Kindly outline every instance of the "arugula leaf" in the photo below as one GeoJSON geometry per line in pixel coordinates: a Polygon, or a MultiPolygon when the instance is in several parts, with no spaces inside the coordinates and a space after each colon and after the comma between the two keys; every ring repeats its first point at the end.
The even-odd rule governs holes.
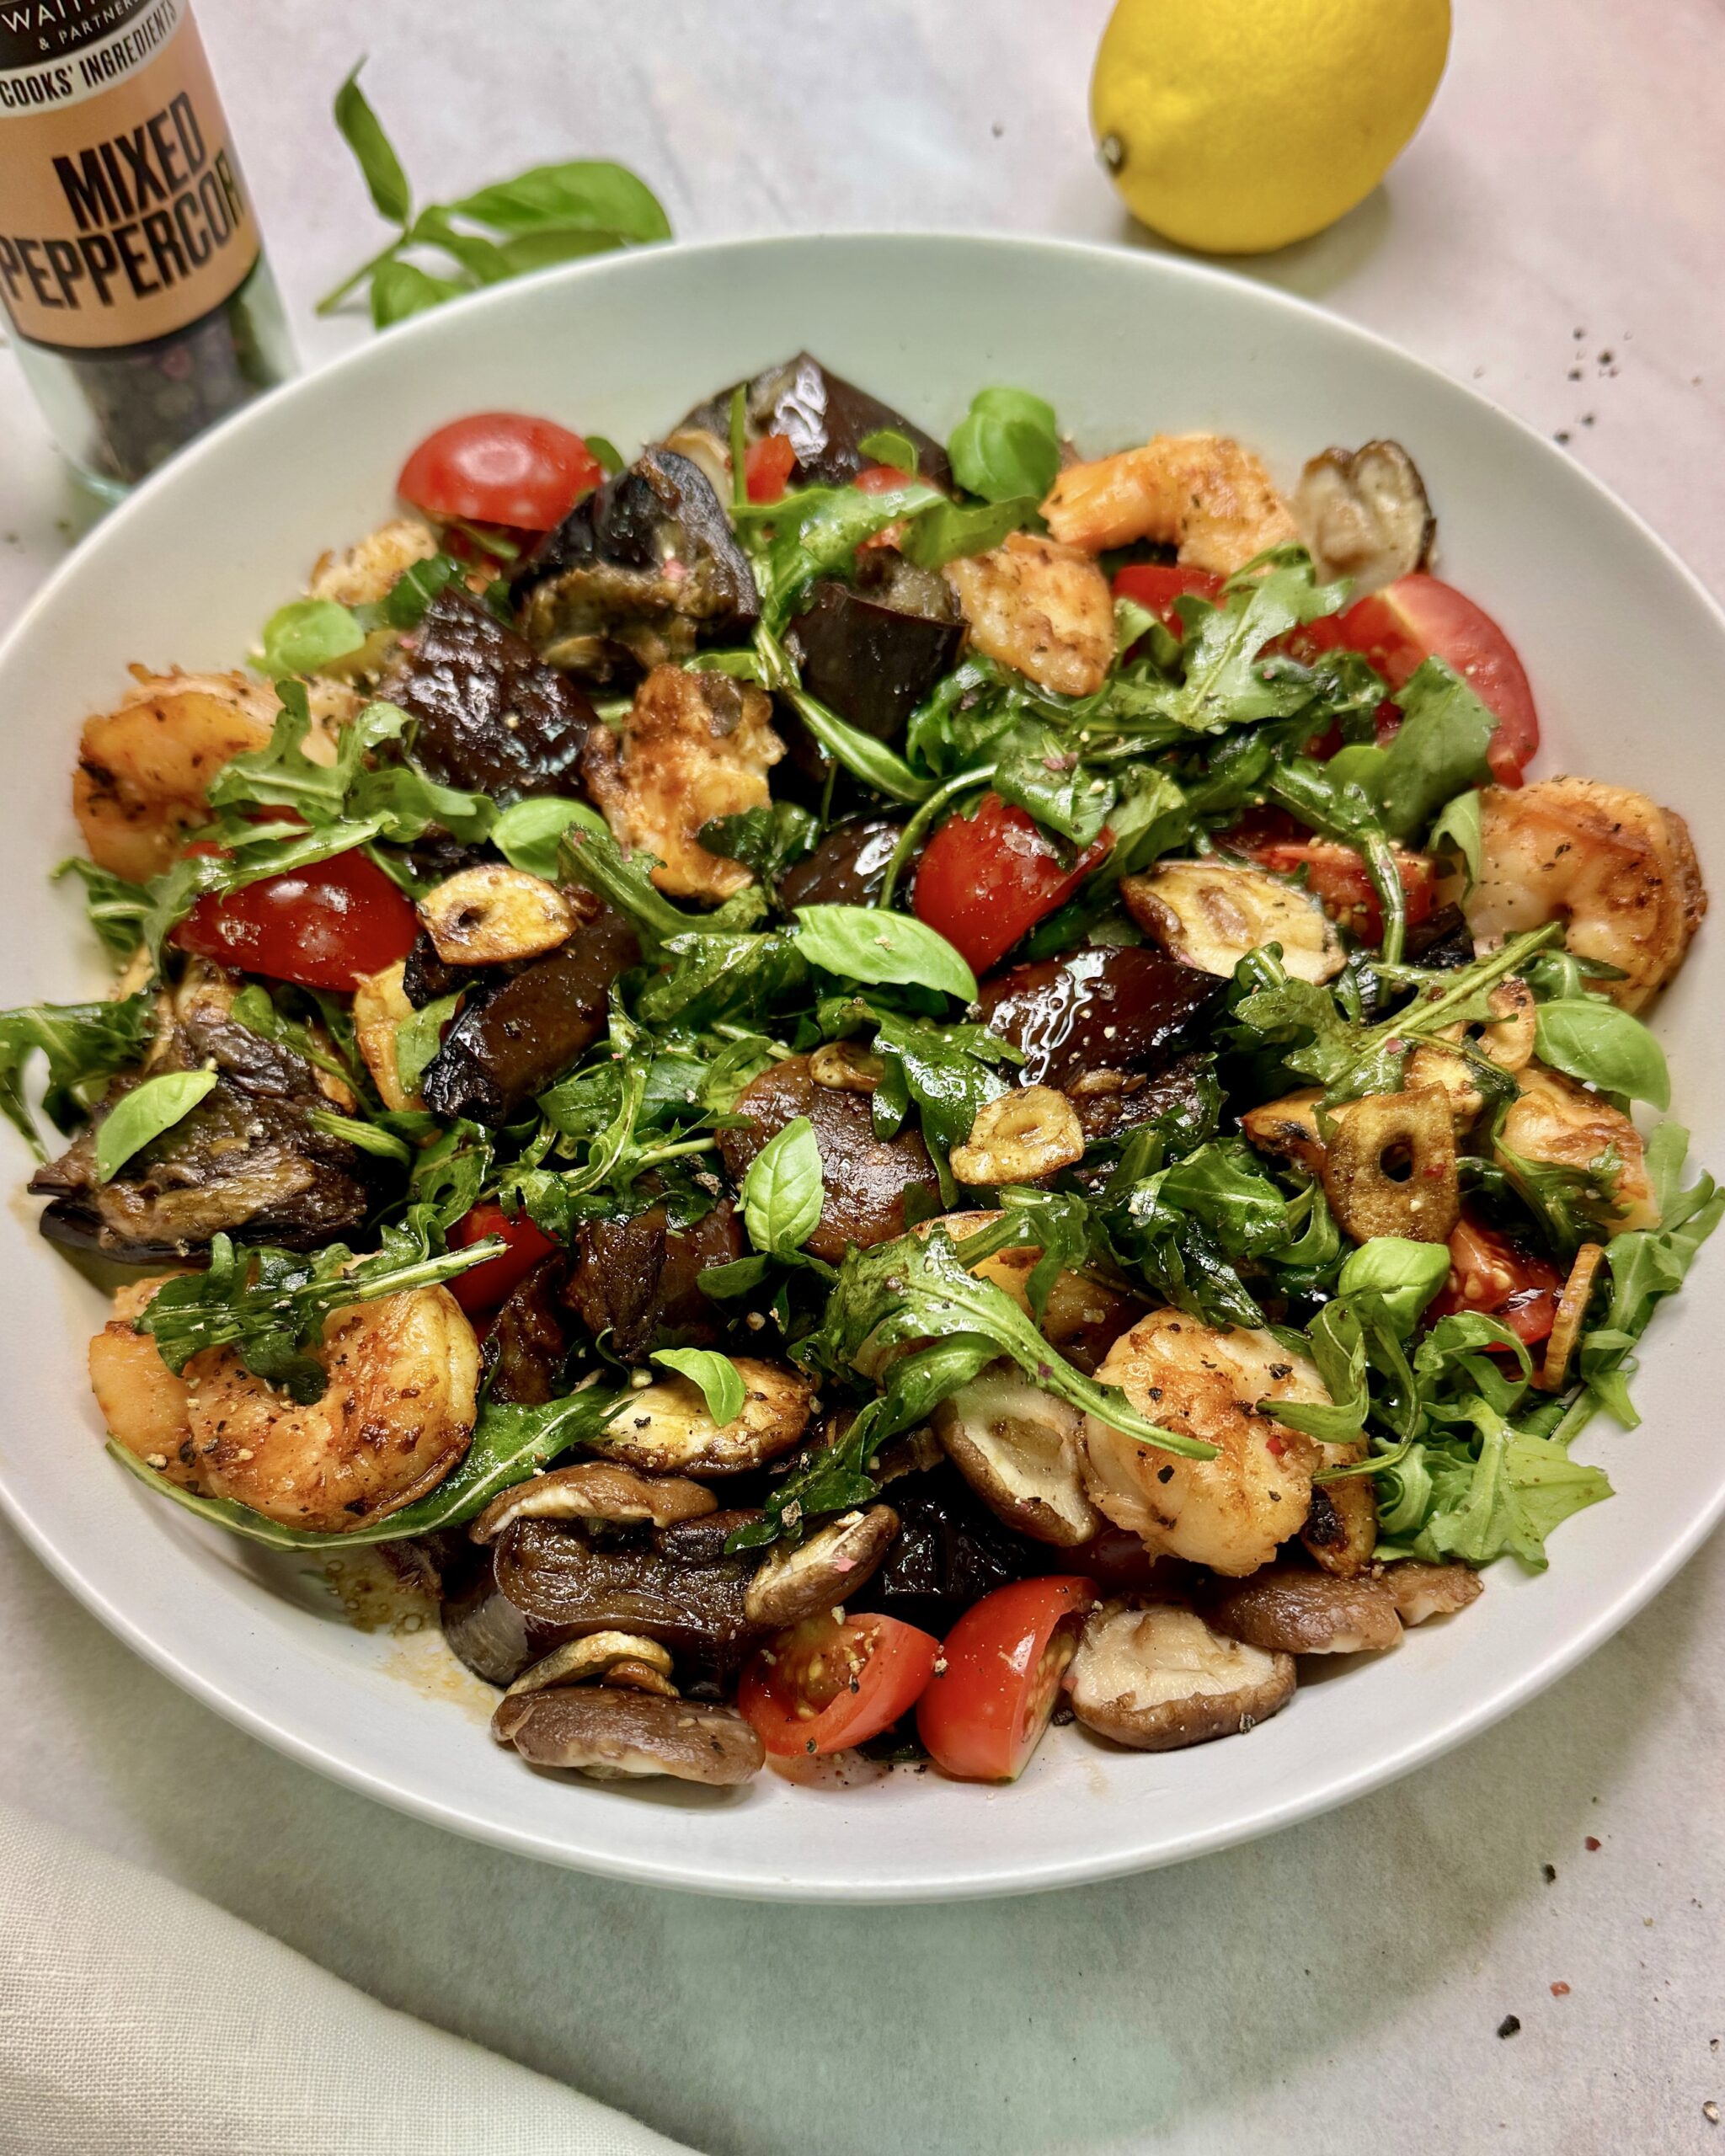
{"type": "Polygon", "coordinates": [[[982,1107],[1007,1089],[1008,1081],[995,1065],[1022,1062],[1022,1053],[975,1024],[942,1025],[883,1011],[879,1017],[873,1049],[898,1075],[905,1099],[918,1107],[924,1138],[942,1179],[943,1203],[949,1206],[957,1201],[946,1158],[952,1146],[964,1142],[982,1107]]]}
{"type": "Polygon", "coordinates": [[[432,1137],[416,1155],[409,1177],[405,1225],[417,1235],[440,1237],[474,1208],[490,1177],[494,1149],[490,1134],[478,1123],[459,1119],[432,1137]]]}
{"type": "Polygon", "coordinates": [[[823,1166],[810,1120],[798,1116],[774,1134],[747,1167],[740,1192],[745,1228],[756,1251],[782,1257],[792,1257],[819,1223],[824,1202],[823,1166]]]}
{"type": "Polygon", "coordinates": [[[1660,1207],[1660,1225],[1656,1230],[1626,1231],[1613,1237],[1605,1247],[1610,1289],[1609,1303],[1599,1321],[1583,1333],[1578,1359],[1579,1374],[1592,1400],[1605,1406],[1626,1429],[1637,1427],[1640,1419],[1629,1398],[1626,1380],[1635,1367],[1632,1353],[1659,1303],[1679,1289],[1703,1245],[1725,1215],[1725,1193],[1705,1173],[1686,1191],[1678,1187],[1689,1141],[1683,1127],[1666,1122],[1654,1132],[1647,1146],[1647,1165],[1660,1207]]]}
{"type": "Polygon", "coordinates": [[[115,1001],[26,1006],[0,1013],[0,1110],[43,1159],[45,1155],[24,1092],[23,1073],[31,1056],[39,1051],[46,1058],[48,1083],[41,1104],[56,1129],[67,1134],[88,1116],[97,1084],[141,1060],[150,1039],[154,1014],[152,996],[142,993],[115,1001]]]}
{"type": "Polygon", "coordinates": [[[1424,1465],[1432,1486],[1432,1506],[1412,1542],[1413,1554],[1434,1563],[1453,1557],[1477,1568],[1510,1553],[1531,1572],[1546,1568],[1546,1538],[1565,1518],[1613,1494],[1604,1471],[1570,1461],[1566,1442],[1518,1431],[1482,1399],[1466,1402],[1467,1414],[1478,1434],[1478,1453],[1470,1459],[1465,1449],[1427,1447],[1424,1465]]]}
{"type": "Polygon", "coordinates": [[[500,1238],[486,1238],[457,1251],[431,1257],[424,1236],[402,1228],[384,1228],[379,1251],[355,1262],[353,1251],[339,1242],[307,1255],[266,1246],[238,1251],[230,1237],[219,1232],[211,1240],[208,1271],[174,1277],[163,1286],[135,1322],[135,1331],[153,1337],[164,1364],[178,1375],[193,1355],[206,1348],[234,1346],[248,1369],[305,1405],[323,1397],[326,1375],[310,1352],[321,1340],[326,1320],[336,1308],[446,1282],[505,1250],[500,1238]]]}
{"type": "Polygon", "coordinates": [[[1043,1339],[1030,1315],[996,1283],[973,1275],[946,1229],[937,1222],[925,1236],[915,1234],[847,1256],[831,1293],[822,1326],[803,1351],[820,1356],[830,1369],[873,1376],[888,1370],[895,1348],[964,1335],[991,1342],[993,1353],[1008,1355],[1044,1389],[1134,1439],[1190,1458],[1213,1458],[1215,1448],[1158,1427],[1137,1412],[1120,1390],[1086,1379],[1043,1339]]]}
{"type": "Polygon", "coordinates": [[[754,871],[764,886],[771,890],[784,871],[814,851],[820,836],[820,820],[807,809],[793,802],[777,801],[710,820],[697,832],[697,842],[709,852],[740,862],[754,871]]]}
{"type": "Polygon", "coordinates": [[[1645,1101],[1661,1111],[1669,1106],[1669,1079],[1664,1054],[1655,1036],[1638,1018],[1603,997],[1586,995],[1542,1003],[1536,1011],[1537,1053],[1543,1062],[1569,1076],[1610,1093],[1645,1101]]]}
{"type": "Polygon", "coordinates": [[[993,504],[1028,496],[1039,503],[1053,484],[1060,467],[1060,449],[1055,408],[1044,400],[1022,390],[994,387],[980,392],[949,439],[948,447],[955,478],[968,491],[993,504]]]}
{"type": "Polygon", "coordinates": [[[1261,659],[1264,646],[1292,628],[1338,611],[1347,595],[1345,584],[1318,584],[1311,559],[1302,548],[1288,546],[1265,555],[1230,579],[1219,606],[1183,600],[1194,616],[1183,644],[1184,683],[1166,698],[1166,709],[1176,723],[1196,734],[1290,714],[1312,702],[1311,672],[1293,662],[1268,664],[1261,659]]]}
{"type": "Polygon", "coordinates": [[[692,1381],[700,1390],[711,1420],[721,1428],[734,1422],[742,1412],[747,1396],[742,1375],[729,1356],[699,1348],[653,1350],[651,1359],[692,1381]]]}
{"type": "Polygon", "coordinates": [[[975,1000],[978,985],[969,967],[946,938],[915,917],[865,906],[819,905],[796,909],[795,946],[809,963],[859,985],[923,985],[969,1003],[975,1000]]]}
{"type": "Polygon", "coordinates": [[[56,882],[73,874],[84,884],[86,915],[105,950],[116,960],[129,960],[142,940],[142,924],[150,907],[147,892],[79,856],[59,863],[50,879],[56,882]]]}
{"type": "Polygon", "coordinates": [[[946,498],[919,479],[877,494],[855,488],[809,488],[790,493],[777,503],[756,506],[750,513],[757,518],[770,518],[773,534],[756,567],[763,627],[775,638],[798,608],[802,596],[820,577],[849,567],[860,544],[901,519],[943,504],[946,498]]]}
{"type": "Polygon", "coordinates": [[[804,984],[808,966],[790,934],[776,930],[767,934],[685,933],[669,938],[663,946],[663,955],[673,962],[670,970],[649,981],[636,1001],[640,1017],[651,1022],[694,1029],[758,1015],[804,984]]]}
{"type": "Polygon", "coordinates": [[[196,1497],[148,1466],[139,1456],[110,1440],[109,1454],[147,1486],[198,1517],[261,1545],[280,1550],[328,1551],[400,1540],[460,1525],[477,1516],[494,1497],[530,1477],[574,1445],[598,1444],[608,1422],[628,1403],[628,1391],[594,1388],[537,1406],[483,1403],[466,1456],[436,1489],[403,1509],[339,1534],[324,1534],[290,1527],[233,1502],[196,1497]]]}
{"type": "MultiPolygon", "coordinates": [[[[401,741],[412,725],[408,714],[387,701],[373,700],[339,731],[334,762],[316,761],[304,751],[312,725],[304,684],[284,680],[277,684],[281,706],[266,748],[232,759],[211,782],[207,795],[214,809],[235,812],[257,804],[288,808],[314,830],[349,823],[397,844],[412,844],[435,824],[471,842],[483,839],[491,830],[495,814],[487,797],[442,785],[403,762],[373,767],[369,760],[376,751],[401,741]]],[[[255,828],[236,815],[223,829],[224,841],[240,853],[255,840],[255,828]]]]}
{"type": "Polygon", "coordinates": [[[863,1405],[843,1431],[787,1475],[765,1498],[766,1518],[735,1531],[727,1541],[728,1550],[760,1547],[798,1529],[804,1521],[868,1503],[879,1494],[872,1470],[875,1454],[892,1438],[926,1421],[940,1402],[976,1377],[998,1354],[994,1341],[980,1335],[959,1334],[899,1358],[887,1373],[883,1390],[863,1405]]]}
{"type": "Polygon", "coordinates": [[[951,561],[993,551],[1012,532],[1030,525],[1037,515],[1038,497],[1028,493],[979,504],[960,504],[943,500],[928,508],[913,520],[901,549],[907,559],[924,568],[938,569],[951,561]]]}
{"type": "Polygon", "coordinates": [[[126,1161],[184,1118],[214,1089],[218,1081],[214,1070],[165,1072],[147,1079],[124,1094],[103,1118],[96,1132],[95,1158],[97,1182],[109,1182],[126,1161]]]}
{"type": "Polygon", "coordinates": [[[652,868],[659,865],[654,857],[637,851],[625,857],[601,817],[582,805],[559,803],[575,809],[565,830],[558,856],[558,873],[579,882],[628,916],[644,934],[649,953],[665,940],[698,928],[701,917],[684,913],[659,892],[650,880],[652,868]]]}
{"type": "Polygon", "coordinates": [[[1080,847],[1088,846],[1108,820],[1116,799],[1116,786],[1049,728],[1021,723],[997,744],[991,785],[1002,799],[1025,810],[1039,823],[1080,847]]]}

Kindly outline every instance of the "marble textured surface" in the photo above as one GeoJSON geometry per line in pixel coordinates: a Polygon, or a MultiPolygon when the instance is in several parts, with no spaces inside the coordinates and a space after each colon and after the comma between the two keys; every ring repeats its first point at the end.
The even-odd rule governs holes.
{"type": "MultiPolygon", "coordinates": [[[[387,2000],[558,2076],[713,2152],[998,2151],[1330,2152],[1357,2137],[1407,2150],[1675,2151],[1725,2146],[1704,2105],[1725,2103],[1725,1544],[1717,1540],[1626,1633],[1540,1702],[1418,1778],[1264,1844],[1127,1883],[994,1906],[903,1911],[747,1908],[586,1881],[464,1844],[323,1783],[229,1728],[127,1655],[0,1529],[0,1793],[180,1881],[387,2000]]],[[[279,9],[201,0],[199,9],[307,363],[371,334],[357,315],[315,323],[310,302],[374,243],[370,207],[326,116],[334,85],[364,49],[370,89],[426,191],[456,191],[550,155],[614,153],[650,179],[685,237],[817,227],[1000,227],[1143,244],[1092,164],[1083,88],[1108,0],[656,1],[626,12],[590,0],[520,0],[481,11],[446,0],[296,0],[279,9]]],[[[1514,8],[1463,7],[1450,73],[1428,125],[1381,190],[1318,240],[1238,266],[1374,327],[1560,436],[1725,595],[1725,529],[1714,478],[1725,458],[1724,144],[1716,125],[1725,22],[1714,0],[1519,0],[1514,8]]],[[[0,354],[0,623],[13,616],[87,515],[48,451],[10,362],[0,354]]]]}

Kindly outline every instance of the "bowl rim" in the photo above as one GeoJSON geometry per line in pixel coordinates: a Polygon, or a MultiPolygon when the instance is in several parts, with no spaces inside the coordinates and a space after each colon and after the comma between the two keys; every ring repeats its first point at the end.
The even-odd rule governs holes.
{"type": "MultiPolygon", "coordinates": [[[[1147,1852],[1130,1849],[975,1872],[937,1886],[920,1876],[789,1878],[750,1862],[727,1876],[592,1845],[576,1852],[554,1837],[505,1822],[473,1817],[430,1792],[384,1774],[227,1689],[115,1604],[14,1491],[0,1460],[0,1509],[51,1572],[89,1612],[153,1667],[232,1723],[302,1764],[394,1809],[494,1847],[613,1879],[730,1898],[797,1903],[908,1903],[978,1899],[1034,1892],[1134,1875],[1242,1844],[1353,1801],[1477,1736],[1573,1669],[1653,1599],[1707,1539],[1725,1513],[1725,1481],[1637,1576],[1520,1674],[1488,1688],[1436,1727],[1295,1797],[1268,1797],[1249,1815],[1193,1828],[1147,1852]]],[[[1538,430],[1478,390],[1374,329],[1246,274],[1174,253],[1055,236],[937,228],[888,232],[860,227],[656,243],[565,264],[476,292],[398,325],[289,379],[229,416],[146,480],[83,536],[28,600],[0,643],[0,679],[35,624],[110,543],[124,546],[132,522],[265,414],[338,376],[408,363],[419,343],[437,341],[451,316],[512,305],[525,286],[570,290],[657,272],[637,265],[673,259],[861,246],[979,249],[1010,256],[1103,260],[1113,273],[1251,292],[1255,305],[1319,325],[1375,352],[1382,360],[1432,381],[1498,426],[1507,424],[1637,534],[1704,610],[1725,641],[1725,606],[1636,510],[1538,430]]]]}

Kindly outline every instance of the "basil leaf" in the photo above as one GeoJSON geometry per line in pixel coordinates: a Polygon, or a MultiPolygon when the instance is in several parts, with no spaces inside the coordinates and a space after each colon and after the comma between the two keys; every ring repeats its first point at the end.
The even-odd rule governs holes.
{"type": "Polygon", "coordinates": [[[1545,1003],[1536,1008],[1537,1051],[1541,1061],[1566,1075],[1606,1092],[1645,1101],[1662,1112],[1669,1106],[1669,1078],[1664,1054],[1656,1038],[1639,1019],[1605,998],[1583,996],[1545,1003]]]}
{"type": "Polygon", "coordinates": [[[553,882],[560,873],[560,847],[563,834],[578,821],[589,830],[601,821],[585,804],[558,798],[541,796],[520,800],[499,812],[490,834],[490,840],[512,867],[553,882]]]}
{"type": "Polygon", "coordinates": [[[1423,833],[1434,814],[1460,791],[1490,776],[1486,754],[1498,721],[1462,678],[1439,658],[1427,658],[1394,701],[1405,714],[1403,723],[1386,748],[1378,793],[1384,827],[1393,840],[1406,841],[1423,833]]]}
{"type": "Polygon", "coordinates": [[[625,167],[607,160],[577,160],[531,168],[511,179],[483,188],[451,202],[449,208],[496,231],[520,236],[547,230],[580,230],[603,236],[605,244],[645,243],[670,238],[672,231],[661,204],[649,187],[625,167]]]}
{"type": "Polygon", "coordinates": [[[412,205],[411,189],[405,172],[378,119],[357,83],[363,61],[356,64],[335,95],[334,115],[339,130],[355,155],[375,207],[384,219],[404,227],[410,218],[412,205]]]}
{"type": "Polygon", "coordinates": [[[1482,862],[1482,799],[1477,788],[1456,795],[1443,807],[1432,825],[1427,844],[1433,853],[1450,851],[1460,855],[1466,865],[1469,889],[1479,881],[1482,862]]]}
{"type": "Polygon", "coordinates": [[[1013,531],[1028,526],[1037,515],[1038,496],[1028,493],[980,504],[963,504],[942,500],[912,519],[902,550],[907,559],[925,568],[937,569],[951,561],[993,551],[1013,531]]]}
{"type": "Polygon", "coordinates": [[[465,233],[454,225],[447,211],[440,205],[431,205],[419,214],[408,236],[414,243],[440,247],[482,285],[505,280],[513,273],[501,249],[494,242],[470,233],[465,233]]]}
{"type": "Polygon", "coordinates": [[[425,1072],[440,1051],[443,1028],[454,1017],[460,1001],[459,991],[433,1001],[397,1024],[395,1034],[395,1051],[398,1075],[403,1094],[410,1099],[417,1093],[425,1072]]]}
{"type": "Polygon", "coordinates": [[[457,1467],[432,1492],[398,1511],[338,1534],[291,1528],[233,1502],[200,1497],[162,1476],[130,1450],[110,1442],[108,1449],[120,1464],[163,1496],[202,1518],[261,1545],[280,1550],[337,1551],[344,1548],[393,1542],[461,1525],[478,1514],[495,1496],[524,1481],[575,1444],[599,1443],[607,1423],[628,1404],[628,1392],[595,1388],[540,1406],[483,1404],[467,1452],[457,1467]]]}
{"type": "Polygon", "coordinates": [[[89,1113],[88,1097],[96,1084],[141,1059],[153,1026],[153,1004],[149,994],[142,993],[115,1001],[27,1006],[0,1013],[0,1110],[40,1155],[43,1150],[24,1094],[23,1072],[31,1056],[40,1051],[46,1057],[49,1077],[42,1107],[58,1129],[68,1134],[89,1113]]]}
{"type": "Polygon", "coordinates": [[[371,307],[374,327],[381,329],[462,295],[469,286],[433,275],[409,263],[393,259],[380,264],[371,275],[371,307]]]}
{"type": "Polygon", "coordinates": [[[163,1073],[145,1080],[122,1097],[103,1118],[96,1134],[95,1163],[97,1182],[108,1182],[130,1158],[184,1118],[215,1088],[218,1079],[213,1070],[163,1073]]]}
{"type": "Polygon", "coordinates": [[[796,909],[795,944],[807,962],[859,985],[920,985],[956,997],[968,1004],[975,999],[978,987],[972,970],[946,938],[914,917],[864,906],[827,905],[796,909]]]}
{"type": "Polygon", "coordinates": [[[1385,1312],[1403,1338],[1410,1337],[1421,1314],[1449,1276],[1450,1256],[1447,1244],[1418,1243],[1397,1236],[1378,1236],[1352,1251],[1342,1264],[1338,1289],[1344,1297],[1365,1290],[1381,1298],[1385,1312]]]}
{"type": "Polygon", "coordinates": [[[292,601],[277,610],[264,625],[261,644],[262,670],[272,675],[317,674],[334,660],[360,649],[366,643],[366,633],[351,610],[331,600],[304,599],[292,601]]]}
{"type": "Polygon", "coordinates": [[[692,1381],[699,1388],[712,1421],[721,1428],[734,1422],[742,1412],[747,1396],[743,1377],[729,1357],[714,1351],[697,1348],[654,1350],[650,1358],[692,1381]]]}
{"type": "Polygon", "coordinates": [[[597,461],[608,476],[614,477],[624,470],[626,461],[614,444],[604,435],[590,433],[583,436],[589,451],[597,461]]]}
{"type": "Polygon", "coordinates": [[[1029,495],[1039,501],[1052,486],[1060,467],[1060,450],[1055,410],[1044,400],[1022,390],[996,387],[982,390],[973,400],[969,413],[954,430],[947,445],[955,478],[969,492],[996,503],[1029,495]]]}
{"type": "Polygon", "coordinates": [[[859,454],[873,460],[875,464],[913,476],[919,472],[920,462],[916,447],[906,435],[893,428],[881,428],[862,437],[857,445],[859,454]]]}
{"type": "Polygon", "coordinates": [[[749,1166],[740,1186],[745,1225],[756,1250],[783,1257],[794,1252],[819,1224],[824,1201],[822,1164],[812,1124],[807,1117],[798,1117],[777,1131],[749,1166]]]}
{"type": "Polygon", "coordinates": [[[766,1255],[756,1253],[719,1266],[707,1266],[697,1274],[697,1283],[702,1292],[715,1300],[728,1300],[751,1293],[766,1278],[771,1262],[766,1255]]]}

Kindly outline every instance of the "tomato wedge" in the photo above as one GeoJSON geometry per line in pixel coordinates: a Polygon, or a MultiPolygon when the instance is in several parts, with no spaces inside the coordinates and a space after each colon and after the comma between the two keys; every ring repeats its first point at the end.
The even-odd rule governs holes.
{"type": "Polygon", "coordinates": [[[1439,657],[1463,677],[1499,722],[1487,751],[1487,760],[1498,783],[1515,787],[1540,744],[1540,728],[1532,691],[1519,656],[1503,630],[1482,608],[1454,587],[1424,574],[1415,574],[1365,597],[1332,620],[1332,640],[1365,656],[1396,691],[1401,689],[1428,656],[1439,657]]]}
{"type": "Polygon", "coordinates": [[[841,1620],[830,1614],[799,1624],[777,1636],[744,1669],[739,1687],[738,1707],[755,1728],[767,1752],[779,1757],[824,1754],[854,1747],[888,1728],[910,1709],[928,1683],[939,1649],[933,1636],[890,1616],[870,1614],[841,1620]]]}
{"type": "Polygon", "coordinates": [[[1172,564],[1132,563],[1117,571],[1111,586],[1115,599],[1130,599],[1152,612],[1176,638],[1183,638],[1184,626],[1174,602],[1182,596],[1198,596],[1215,602],[1220,599],[1225,580],[1212,572],[1172,564]]]}
{"type": "MultiPolygon", "coordinates": [[[[1355,848],[1311,835],[1281,811],[1259,811],[1220,837],[1220,844],[1279,874],[1300,877],[1332,919],[1368,942],[1376,941],[1382,934],[1381,908],[1362,856],[1355,848]]],[[[1410,926],[1425,921],[1435,909],[1436,865],[1431,856],[1397,848],[1396,856],[1410,926]]]]}
{"type": "Polygon", "coordinates": [[[1031,817],[991,791],[985,793],[973,814],[953,817],[937,831],[922,856],[912,898],[917,917],[947,938],[979,975],[989,969],[1038,921],[1066,901],[1113,847],[1114,835],[1107,829],[1068,867],[1031,817]]]}
{"type": "Polygon", "coordinates": [[[747,498],[751,504],[769,504],[782,499],[797,461],[795,450],[788,435],[775,433],[767,435],[749,446],[745,456],[745,477],[747,498]]]}
{"type": "Polygon", "coordinates": [[[1465,1214],[1449,1239],[1451,1267],[1448,1281],[1426,1308],[1427,1321],[1469,1310],[1498,1319],[1530,1348],[1546,1339],[1551,1333],[1564,1276],[1545,1259],[1523,1250],[1474,1216],[1465,1214]]]}
{"type": "Polygon", "coordinates": [[[510,1215],[495,1201],[478,1204],[449,1229],[447,1240],[451,1247],[465,1248],[489,1237],[500,1237],[509,1246],[498,1256],[450,1280],[451,1294],[462,1310],[472,1315],[496,1310],[537,1262],[559,1247],[523,1211],[510,1215]]]}
{"type": "Polygon", "coordinates": [[[1011,1782],[1022,1772],[1042,1737],[1076,1647],[1081,1620],[1099,1598],[1094,1581],[1076,1576],[1054,1575],[1012,1583],[986,1595],[960,1617],[942,1646],[935,1673],[918,1705],[917,1726],[921,1742],[942,1771],[959,1779],[1011,1782]]]}
{"type": "MultiPolygon", "coordinates": [[[[224,896],[206,895],[198,899],[173,937],[178,947],[234,967],[307,988],[350,991],[360,977],[376,973],[407,957],[419,927],[413,906],[398,886],[357,848],[297,870],[259,880],[224,896]]],[[[214,854],[220,849],[201,842],[186,851],[214,854]]]]}
{"type": "Polygon", "coordinates": [[[469,415],[440,428],[421,441],[408,457],[398,480],[398,491],[407,501],[438,519],[457,518],[537,532],[553,529],[581,497],[601,483],[605,472],[580,435],[555,422],[517,413],[489,412],[469,415]]]}
{"type": "Polygon", "coordinates": [[[852,482],[854,488],[866,493],[881,493],[890,492],[916,483],[917,475],[898,467],[884,465],[867,467],[858,472],[852,482]]]}

